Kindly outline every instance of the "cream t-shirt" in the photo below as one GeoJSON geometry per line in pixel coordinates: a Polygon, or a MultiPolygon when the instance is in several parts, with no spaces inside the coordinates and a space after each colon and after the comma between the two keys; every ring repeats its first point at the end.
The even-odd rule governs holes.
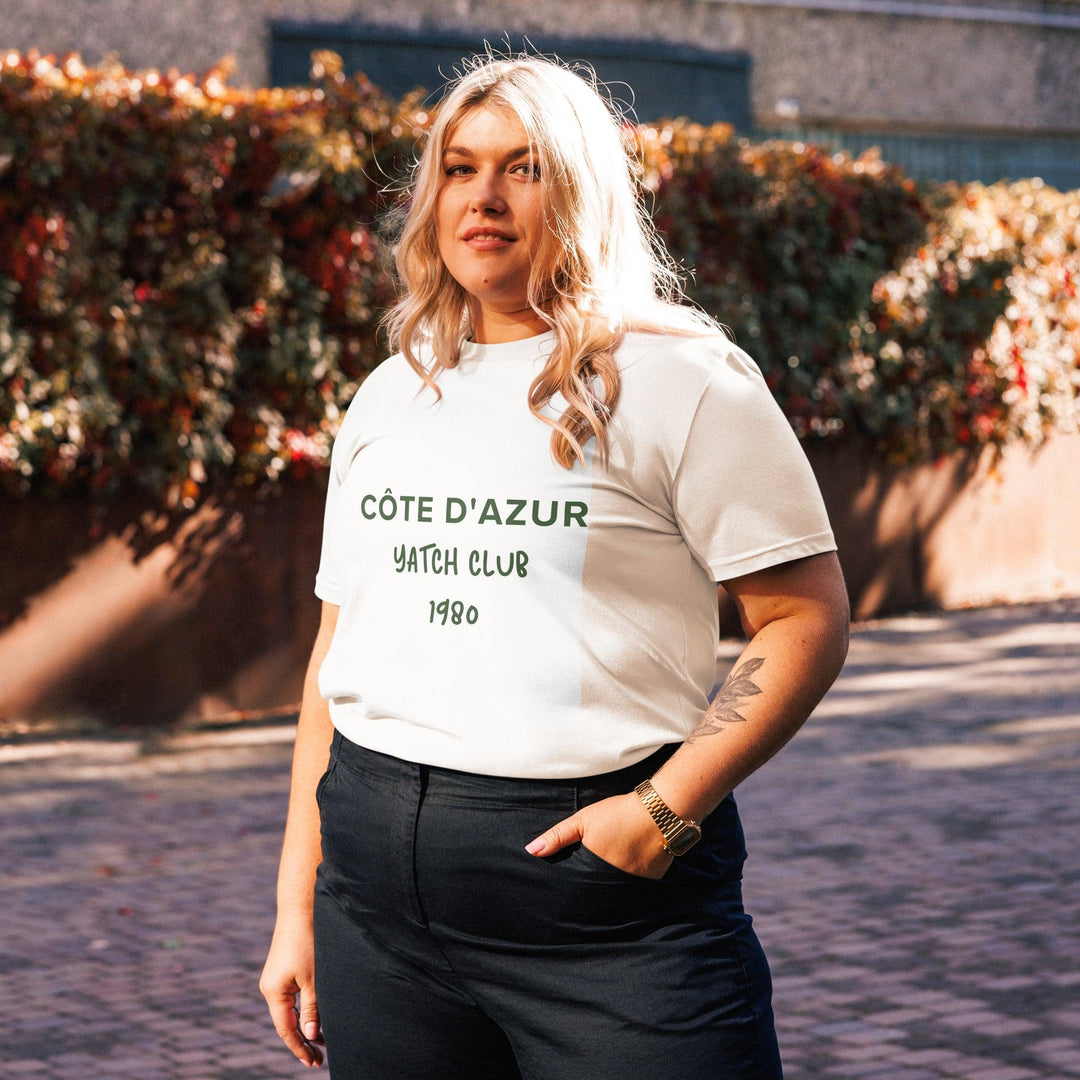
{"type": "MultiPolygon", "coordinates": [[[[644,758],[663,744],[682,741],[699,721],[714,681],[718,627],[716,582],[835,548],[822,499],[802,449],[751,359],[726,339],[629,334],[617,353],[623,388],[610,428],[610,461],[605,469],[594,457],[595,441],[586,443],[586,464],[564,469],[550,455],[551,429],[528,411],[528,390],[554,343],[552,333],[502,345],[465,344],[459,366],[439,374],[440,401],[398,354],[370,374],[350,406],[334,446],[316,594],[341,608],[335,635],[318,677],[336,728],[357,744],[401,758],[481,774],[564,779],[611,771],[644,758]]],[[[547,413],[560,415],[566,403],[556,396],[547,413]]]]}

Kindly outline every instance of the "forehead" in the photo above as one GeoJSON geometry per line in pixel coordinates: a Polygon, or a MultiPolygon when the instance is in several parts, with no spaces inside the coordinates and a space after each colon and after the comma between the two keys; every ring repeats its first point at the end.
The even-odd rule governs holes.
{"type": "Polygon", "coordinates": [[[483,103],[467,110],[452,123],[447,132],[444,153],[457,149],[466,149],[473,153],[507,151],[522,148],[529,148],[531,144],[528,134],[518,115],[509,108],[483,103]]]}

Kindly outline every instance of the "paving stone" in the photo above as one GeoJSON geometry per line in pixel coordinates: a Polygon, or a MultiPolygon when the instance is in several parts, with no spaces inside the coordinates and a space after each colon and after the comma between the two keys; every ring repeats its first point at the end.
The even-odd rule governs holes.
{"type": "MultiPolygon", "coordinates": [[[[747,904],[772,964],[778,1029],[788,1080],[960,1080],[1076,1080],[1080,1075],[1080,867],[1074,851],[1080,828],[1080,600],[1050,604],[883,620],[857,628],[846,672],[798,738],[738,791],[751,854],[744,881],[747,904]]],[[[13,741],[0,759],[0,902],[5,932],[0,947],[0,990],[13,1018],[0,1029],[0,1075],[18,1080],[283,1080],[306,1073],[278,1043],[256,985],[273,924],[274,882],[287,794],[289,749],[280,726],[266,725],[240,745],[222,745],[217,733],[188,732],[171,742],[157,733],[36,743],[21,759],[13,741]]]]}

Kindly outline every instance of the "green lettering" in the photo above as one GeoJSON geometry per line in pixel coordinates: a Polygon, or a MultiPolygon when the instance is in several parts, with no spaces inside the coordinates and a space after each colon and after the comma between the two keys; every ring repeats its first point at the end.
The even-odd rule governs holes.
{"type": "Polygon", "coordinates": [[[580,527],[587,527],[585,520],[588,510],[588,505],[584,503],[573,501],[564,503],[564,526],[568,527],[573,519],[580,527]]]}
{"type": "Polygon", "coordinates": [[[544,527],[553,525],[556,521],[558,516],[558,502],[553,500],[550,505],[551,512],[550,517],[546,520],[541,520],[539,512],[540,502],[534,499],[532,503],[531,514],[533,523],[539,526],[544,527]]]}
{"type": "Polygon", "coordinates": [[[489,520],[493,520],[497,524],[502,524],[502,522],[495,499],[489,498],[485,503],[477,523],[482,524],[489,520]]]}

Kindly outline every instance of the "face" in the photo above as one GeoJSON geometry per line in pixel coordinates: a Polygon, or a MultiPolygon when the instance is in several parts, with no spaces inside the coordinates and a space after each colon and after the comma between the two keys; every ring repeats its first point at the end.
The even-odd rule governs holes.
{"type": "Polygon", "coordinates": [[[509,110],[480,106],[466,113],[448,134],[442,164],[442,179],[434,213],[439,251],[448,271],[470,296],[474,336],[478,341],[513,340],[547,328],[526,303],[530,270],[544,236],[545,225],[537,154],[517,116],[509,110]]]}

